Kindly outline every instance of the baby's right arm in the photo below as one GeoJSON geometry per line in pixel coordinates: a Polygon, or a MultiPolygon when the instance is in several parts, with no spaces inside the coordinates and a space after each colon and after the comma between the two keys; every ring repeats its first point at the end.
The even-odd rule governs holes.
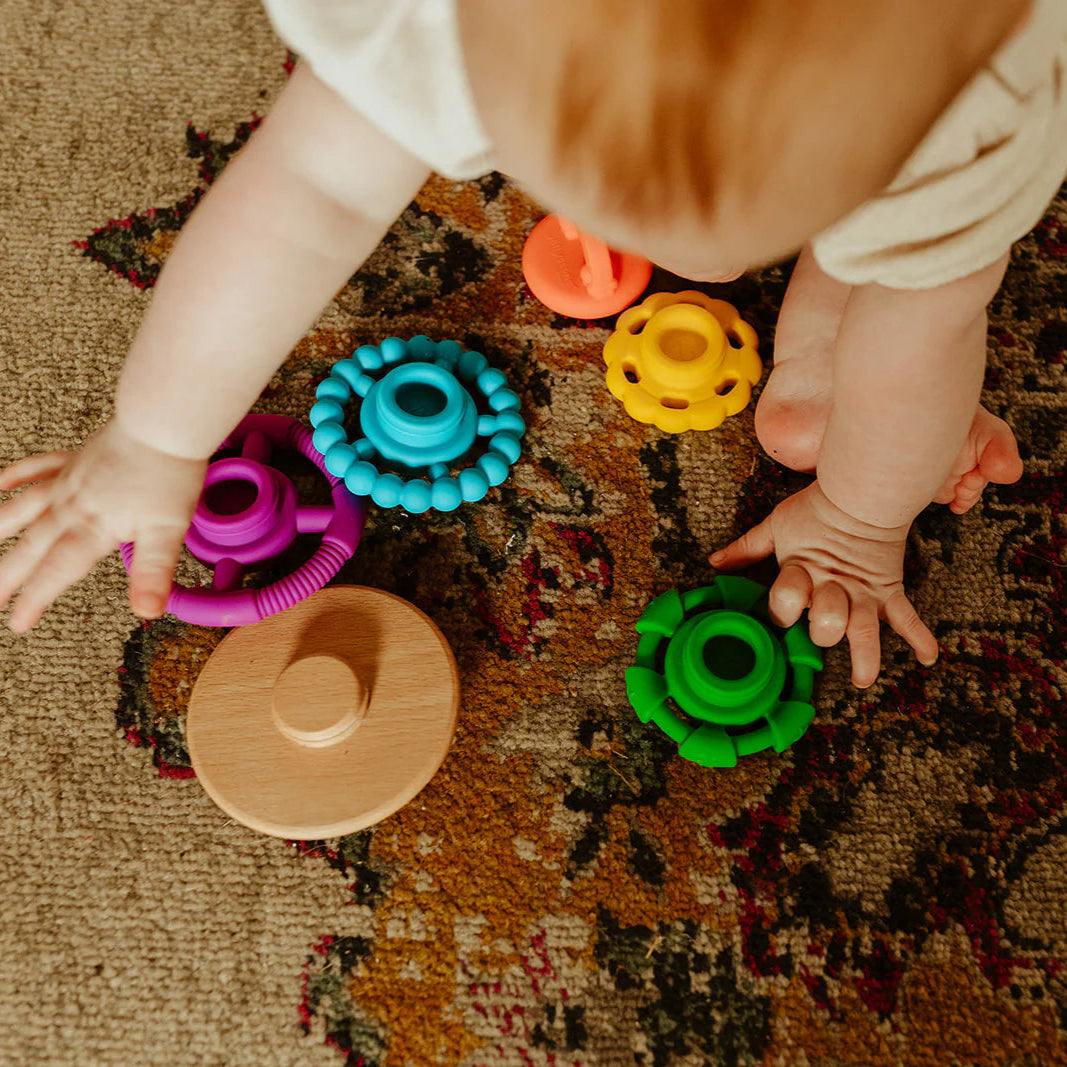
{"type": "Polygon", "coordinates": [[[186,224],[160,277],[155,296],[128,357],[116,398],[116,418],[135,436],[164,451],[186,457],[207,458],[256,399],[266,383],[322,309],[373,250],[425,179],[428,169],[355,112],[302,65],[297,68],[268,118],[219,178],[186,224]]]}
{"type": "Polygon", "coordinates": [[[877,679],[881,663],[880,618],[888,622],[912,647],[921,663],[932,664],[938,656],[937,640],[913,607],[903,586],[905,546],[911,524],[944,483],[964,445],[978,404],[986,358],[986,308],[1001,280],[1007,255],[975,273],[932,289],[902,290],[872,284],[852,289],[833,348],[833,406],[819,450],[816,481],[781,503],[768,518],[710,559],[715,566],[732,570],[775,553],[782,567],[769,599],[777,623],[791,626],[807,608],[811,635],[816,644],[831,646],[848,637],[856,686],[867,687],[877,679]]]}
{"type": "Polygon", "coordinates": [[[114,418],[78,453],[56,453],[24,460],[0,474],[0,491],[37,483],[0,508],[0,541],[24,530],[21,540],[0,562],[0,609],[22,588],[10,625],[19,631],[32,627],[51,601],[124,540],[137,545],[130,579],[130,603],[139,614],[154,616],[163,610],[185,529],[197,501],[206,460],[243,415],[323,307],[368,256],[426,178],[428,169],[349,107],[300,64],[265,122],[212,186],[186,224],[166,264],[119,381],[114,418]]]}

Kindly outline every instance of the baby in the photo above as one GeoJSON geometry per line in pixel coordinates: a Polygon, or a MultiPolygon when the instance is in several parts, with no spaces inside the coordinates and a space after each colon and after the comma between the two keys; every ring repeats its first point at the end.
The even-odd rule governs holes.
{"type": "Polygon", "coordinates": [[[713,559],[715,567],[736,568],[775,553],[781,568],[769,601],[776,622],[792,625],[807,608],[812,638],[825,647],[848,637],[855,685],[870,686],[880,668],[880,619],[888,622],[929,665],[938,646],[902,589],[902,566],[909,524],[932,500],[966,512],[989,483],[1017,480],[1022,468],[1011,430],[979,405],[985,360],[986,306],[1000,285],[1011,243],[1036,224],[1067,172],[1067,5],[1061,0],[788,0],[268,0],[277,30],[303,58],[269,116],[192,214],[168,260],[119,381],[113,418],[77,452],[26,457],[0,474],[0,490],[28,486],[0,508],[0,539],[23,533],[0,563],[0,608],[21,589],[9,626],[26,631],[62,591],[124,540],[136,543],[129,593],[133,611],[150,618],[162,612],[208,459],[328,301],[372,251],[433,168],[459,180],[499,168],[583,228],[689,278],[714,280],[800,252],[776,332],[775,365],[756,412],[757,435],[770,456],[816,478],[713,559]]]}

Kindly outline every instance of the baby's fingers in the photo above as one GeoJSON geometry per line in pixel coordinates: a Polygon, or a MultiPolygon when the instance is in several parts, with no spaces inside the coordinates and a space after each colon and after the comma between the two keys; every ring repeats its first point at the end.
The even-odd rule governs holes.
{"type": "Polygon", "coordinates": [[[811,597],[811,606],[809,612],[809,630],[812,641],[822,647],[831,647],[839,643],[845,635],[850,617],[850,605],[848,596],[844,588],[834,581],[827,581],[819,587],[811,597]]]}
{"type": "Polygon", "coordinates": [[[9,491],[29,483],[54,475],[69,463],[74,454],[69,451],[59,451],[27,457],[9,466],[0,472],[0,491],[9,491]]]}
{"type": "Polygon", "coordinates": [[[130,602],[132,610],[142,618],[156,618],[164,612],[172,589],[174,573],[182,546],[185,530],[177,527],[153,529],[139,535],[134,547],[134,554],[130,571],[130,602]]]}
{"type": "Polygon", "coordinates": [[[849,643],[852,663],[852,683],[859,688],[866,688],[873,684],[878,676],[881,664],[880,635],[880,621],[874,602],[856,598],[852,601],[851,610],[846,632],[849,643]]]}
{"type": "Polygon", "coordinates": [[[766,558],[774,552],[774,544],[770,516],[761,523],[721,550],[710,555],[710,562],[714,567],[725,570],[737,569],[766,558]]]}
{"type": "Polygon", "coordinates": [[[51,487],[46,485],[38,485],[24,491],[0,507],[0,542],[24,530],[43,515],[47,510],[51,501],[51,487]]]}
{"type": "Polygon", "coordinates": [[[788,627],[796,623],[807,606],[812,594],[813,584],[810,576],[804,568],[796,564],[786,564],[772,586],[768,601],[768,606],[772,620],[779,626],[788,627]]]}
{"type": "Polygon", "coordinates": [[[901,636],[913,649],[918,660],[925,666],[931,666],[938,659],[938,647],[936,639],[930,630],[923,622],[902,589],[893,594],[886,602],[884,610],[886,619],[895,632],[901,636]]]}
{"type": "Polygon", "coordinates": [[[55,541],[22,585],[22,590],[12,611],[9,625],[12,630],[19,633],[29,630],[37,623],[45,611],[67,588],[86,575],[98,561],[114,547],[101,537],[87,537],[82,531],[69,531],[55,541]]]}
{"type": "Polygon", "coordinates": [[[43,557],[51,550],[52,546],[67,530],[66,524],[59,521],[54,512],[47,512],[32,525],[14,547],[0,561],[0,608],[4,607],[15,593],[38,566],[43,557]]]}

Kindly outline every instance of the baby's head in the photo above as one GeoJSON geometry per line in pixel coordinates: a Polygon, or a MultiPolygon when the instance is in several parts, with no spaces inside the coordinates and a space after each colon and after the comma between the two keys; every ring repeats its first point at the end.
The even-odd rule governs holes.
{"type": "Polygon", "coordinates": [[[940,113],[1028,10],[1029,0],[668,0],[459,0],[463,47],[479,111],[501,166],[543,203],[618,248],[637,252],[688,277],[704,277],[779,260],[885,186],[940,113]]]}

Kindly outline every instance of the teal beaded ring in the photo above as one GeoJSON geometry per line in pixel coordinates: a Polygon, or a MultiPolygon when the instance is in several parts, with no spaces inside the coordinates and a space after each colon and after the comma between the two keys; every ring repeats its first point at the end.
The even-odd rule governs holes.
{"type": "Polygon", "coordinates": [[[357,496],[368,496],[381,507],[401,507],[415,515],[429,510],[452,511],[464,502],[480,501],[492,486],[502,484],[520,453],[525,424],[519,412],[520,401],[502,372],[489,366],[485,356],[452,340],[437,342],[421,335],[406,341],[391,336],[376,346],[359,346],[350,358],[338,361],[318,388],[309,418],[314,428],[313,441],[330,473],[343,479],[348,489],[357,496]],[[350,442],[344,426],[345,406],[354,394],[361,399],[359,418],[361,435],[350,442]]]}

